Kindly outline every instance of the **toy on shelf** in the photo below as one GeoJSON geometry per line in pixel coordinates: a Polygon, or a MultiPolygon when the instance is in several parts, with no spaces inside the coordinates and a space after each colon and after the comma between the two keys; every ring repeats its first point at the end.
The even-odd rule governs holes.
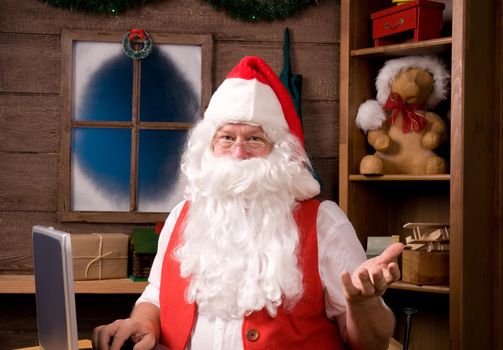
{"type": "Polygon", "coordinates": [[[449,233],[448,224],[426,223],[408,223],[403,226],[404,228],[413,230],[413,234],[406,237],[406,249],[417,250],[421,249],[428,252],[437,251],[449,251],[449,241],[450,237],[449,233]],[[428,233],[421,232],[422,227],[436,230],[428,233]]]}
{"type": "Polygon", "coordinates": [[[443,174],[447,172],[447,162],[433,152],[447,137],[446,124],[438,115],[430,110],[447,97],[449,77],[449,73],[441,61],[433,56],[407,56],[401,58],[388,60],[381,69],[376,79],[377,100],[367,100],[359,106],[356,119],[356,125],[366,133],[369,144],[377,151],[373,154],[364,156],[360,163],[360,174],[367,175],[397,174],[420,175],[443,174]]]}
{"type": "Polygon", "coordinates": [[[447,284],[449,280],[449,242],[450,238],[449,229],[449,225],[444,223],[407,223],[402,227],[413,230],[412,235],[406,237],[406,245],[402,255],[402,281],[422,285],[435,284],[447,284]]]}
{"type": "Polygon", "coordinates": [[[440,37],[443,23],[443,16],[442,14],[445,4],[426,0],[416,0],[414,1],[401,2],[398,6],[391,7],[371,14],[374,46],[380,46],[399,43],[408,40],[418,41],[432,39],[440,37]],[[410,32],[413,38],[410,38],[410,32]]]}

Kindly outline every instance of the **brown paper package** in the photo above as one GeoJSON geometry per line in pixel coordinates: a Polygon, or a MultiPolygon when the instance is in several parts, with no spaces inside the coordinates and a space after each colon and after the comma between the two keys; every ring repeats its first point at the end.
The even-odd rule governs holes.
{"type": "Polygon", "coordinates": [[[74,280],[90,280],[127,278],[128,254],[128,247],[129,235],[122,233],[92,233],[90,234],[72,234],[71,236],[73,263],[74,280]]]}

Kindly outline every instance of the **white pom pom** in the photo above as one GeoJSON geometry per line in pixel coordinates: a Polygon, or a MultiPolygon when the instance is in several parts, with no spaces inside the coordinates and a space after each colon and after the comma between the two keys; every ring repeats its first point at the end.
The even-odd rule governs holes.
{"type": "Polygon", "coordinates": [[[386,114],[381,105],[378,101],[374,100],[367,100],[359,106],[356,119],[356,125],[366,133],[369,130],[374,130],[380,128],[382,124],[387,118],[386,114]]]}

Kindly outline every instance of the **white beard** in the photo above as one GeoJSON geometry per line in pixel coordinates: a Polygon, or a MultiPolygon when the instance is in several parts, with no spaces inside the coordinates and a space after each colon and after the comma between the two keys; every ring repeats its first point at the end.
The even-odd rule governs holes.
{"type": "Polygon", "coordinates": [[[230,318],[240,318],[252,312],[265,308],[273,318],[279,306],[290,308],[299,300],[303,292],[302,277],[297,258],[299,239],[298,229],[292,214],[298,198],[319,189],[318,185],[306,169],[303,161],[294,160],[288,147],[278,147],[266,158],[255,158],[244,160],[236,160],[230,157],[214,157],[210,149],[204,152],[199,165],[187,166],[184,171],[188,181],[187,195],[191,202],[181,245],[174,254],[181,265],[181,276],[191,278],[186,295],[188,301],[197,303],[199,313],[209,317],[230,318]]]}

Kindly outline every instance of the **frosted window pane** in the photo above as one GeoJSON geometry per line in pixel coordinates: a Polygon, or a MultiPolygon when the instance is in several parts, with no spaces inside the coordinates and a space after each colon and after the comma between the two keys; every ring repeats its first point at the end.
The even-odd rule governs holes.
{"type": "Polygon", "coordinates": [[[182,45],[167,45],[156,45],[149,56],[141,62],[141,99],[140,120],[152,122],[158,121],[165,122],[195,122],[199,117],[199,109],[201,98],[201,50],[200,46],[182,45]]]}
{"type": "Polygon", "coordinates": [[[183,198],[182,195],[183,188],[178,181],[178,173],[180,166],[180,161],[187,133],[186,131],[159,130],[140,130],[139,157],[139,211],[144,212],[167,212],[183,198]]]}
{"type": "Polygon", "coordinates": [[[129,211],[129,200],[131,144],[131,131],[127,129],[83,128],[74,128],[72,138],[72,166],[71,170],[72,210],[79,211],[129,211]]]}
{"type": "Polygon", "coordinates": [[[78,42],[74,44],[74,106],[73,111],[75,120],[84,121],[130,121],[132,112],[133,61],[123,53],[121,44],[115,43],[78,42]]]}

